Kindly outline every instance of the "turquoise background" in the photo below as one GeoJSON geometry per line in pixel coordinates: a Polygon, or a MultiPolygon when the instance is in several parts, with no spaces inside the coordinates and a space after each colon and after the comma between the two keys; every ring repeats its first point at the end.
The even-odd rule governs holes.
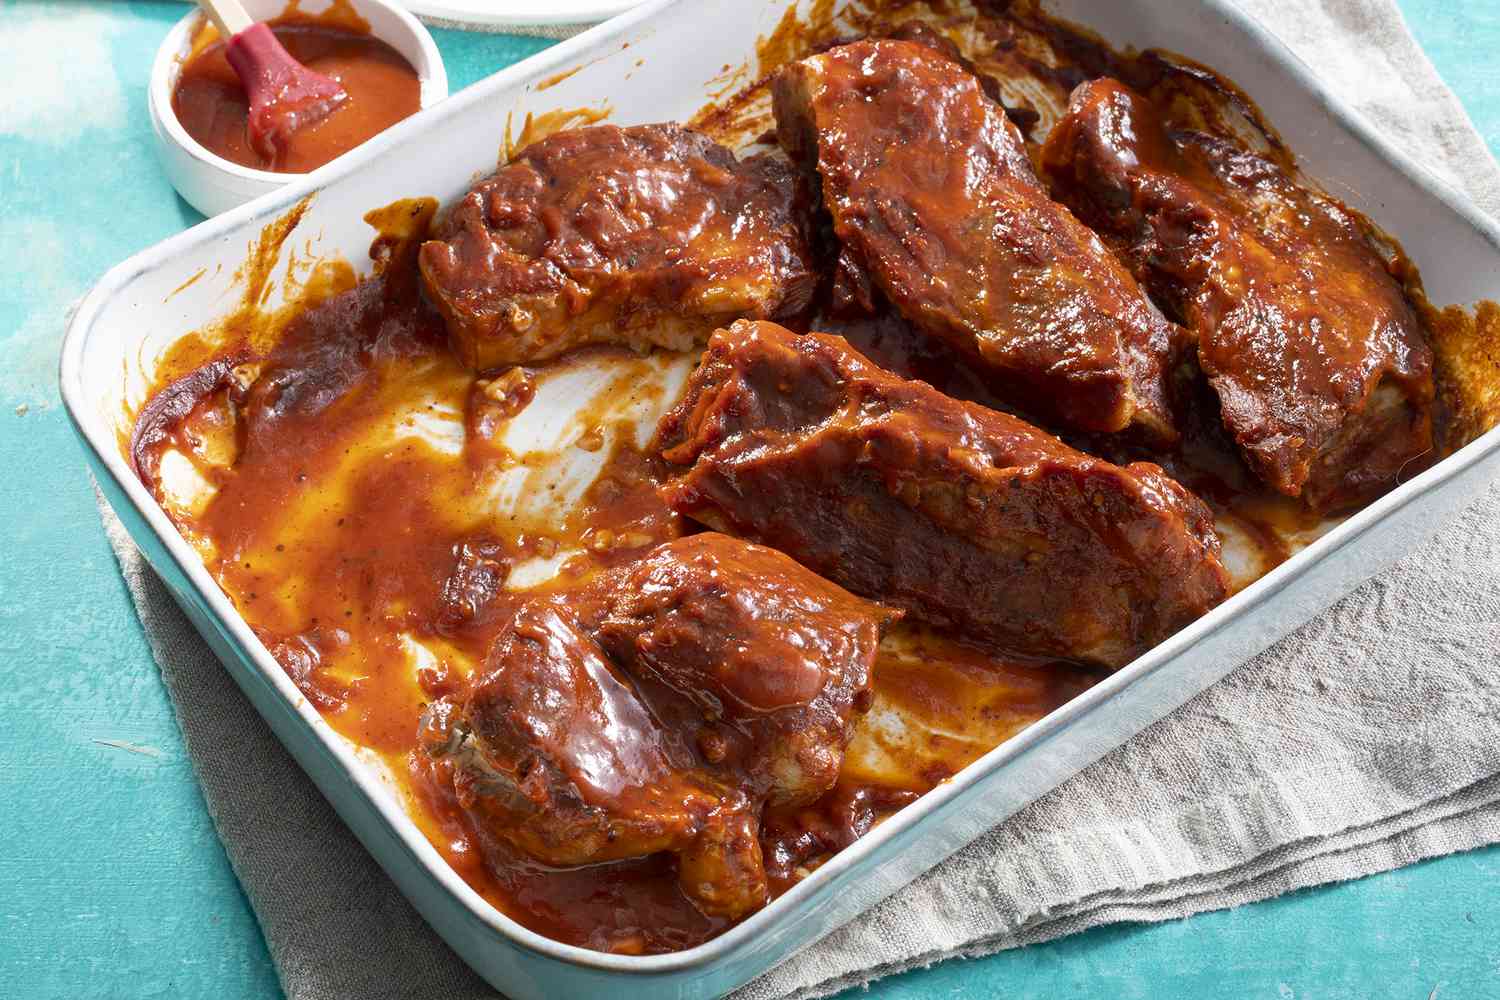
{"type": "MultiPolygon", "coordinates": [[[[275,997],[279,987],[260,934],[205,813],[164,691],[99,524],[82,454],[58,401],[55,370],[65,311],[107,267],[199,220],[159,174],[151,148],[144,95],[148,68],[160,38],[185,9],[178,3],[0,3],[0,249],[11,263],[0,279],[0,770],[0,995],[11,997],[275,997]]],[[[1117,926],[982,960],[955,961],[878,983],[870,994],[883,999],[1086,996],[1092,998],[1500,997],[1500,846],[1166,925],[1117,926]]],[[[1495,151],[1500,145],[1500,3],[1401,0],[1411,27],[1495,151]]],[[[546,46],[538,40],[437,31],[454,90],[546,46]]]]}

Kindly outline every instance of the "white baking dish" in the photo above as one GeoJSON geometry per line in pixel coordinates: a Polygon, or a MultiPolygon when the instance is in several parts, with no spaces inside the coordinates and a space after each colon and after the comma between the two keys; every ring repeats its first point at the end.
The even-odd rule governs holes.
{"type": "MultiPolygon", "coordinates": [[[[1342,524],[1189,628],[998,748],[837,856],[785,896],[717,939],[680,953],[642,958],[601,954],[544,939],[495,911],[445,865],[373,770],[304,701],[128,467],[118,447],[125,406],[139,403],[152,362],[173,340],[227,312],[238,299],[229,277],[262,227],[309,193],[317,192],[292,241],[299,252],[363,262],[372,232],[360,219],[371,208],[411,195],[451,199],[494,165],[504,131],[531,112],[607,103],[619,124],[690,117],[725,66],[752,59],[756,37],[770,34],[790,0],[659,0],[498,74],[389,131],[306,179],[147,250],[109,272],[83,303],[67,333],[61,361],[62,394],[102,487],[141,548],[255,705],[375,857],[440,934],[484,977],[516,999],[608,994],[618,999],[715,996],[746,981],[877,901],[1285,635],[1436,529],[1445,515],[1484,488],[1500,468],[1500,431],[1495,429],[1342,524]],[[538,84],[576,67],[578,71],[547,88],[538,84]]],[[[1500,228],[1393,148],[1320,87],[1308,69],[1225,0],[1063,0],[1051,8],[1123,45],[1165,47],[1205,61],[1243,85],[1299,154],[1308,172],[1402,240],[1438,305],[1500,297],[1500,228]]]]}

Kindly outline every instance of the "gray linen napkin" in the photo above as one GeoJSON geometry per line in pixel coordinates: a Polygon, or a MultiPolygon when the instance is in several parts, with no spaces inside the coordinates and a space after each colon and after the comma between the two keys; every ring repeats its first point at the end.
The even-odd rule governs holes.
{"type": "MultiPolygon", "coordinates": [[[[980,955],[1116,921],[1169,919],[1397,867],[1500,840],[1500,547],[1500,486],[1495,486],[1414,554],[1174,713],[871,910],[739,991],[744,1000],[817,997],[948,956],[980,955]]],[[[105,525],[173,702],[210,812],[262,928],[283,985],[291,1000],[494,997],[425,925],[354,839],[237,690],[101,501],[105,525]]],[[[1325,0],[1320,4],[1246,0],[1243,5],[1299,52],[1314,55],[1325,78],[1381,128],[1491,211],[1500,211],[1500,171],[1411,36],[1392,0],[1325,0]]]]}

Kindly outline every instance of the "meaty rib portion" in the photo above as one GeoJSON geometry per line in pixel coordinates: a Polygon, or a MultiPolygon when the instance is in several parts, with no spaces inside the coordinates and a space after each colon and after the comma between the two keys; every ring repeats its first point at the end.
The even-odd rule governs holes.
{"type": "Polygon", "coordinates": [[[963,55],[956,43],[927,23],[919,20],[911,20],[896,25],[879,37],[919,44],[938,52],[974,76],[984,94],[1001,106],[1009,120],[1014,124],[1021,135],[1029,139],[1030,130],[1039,122],[1040,116],[1033,108],[1005,105],[1000,81],[995,77],[982,73],[975,64],[963,55]]]}
{"type": "Polygon", "coordinates": [[[430,757],[450,763],[459,803],[490,833],[546,865],[574,866],[668,852],[677,854],[682,891],[706,914],[736,918],[765,904],[768,890],[759,841],[759,815],[765,802],[807,804],[835,784],[855,716],[869,708],[869,675],[884,626],[900,614],[855,597],[773,550],[711,532],[665,543],[634,564],[607,573],[566,609],[546,598],[524,603],[495,640],[481,673],[464,696],[437,700],[424,715],[419,744],[430,757]]]}
{"type": "Polygon", "coordinates": [[[1416,316],[1353,217],[1335,201],[1301,186],[1277,164],[1224,139],[1197,132],[1169,132],[1150,102],[1114,80],[1102,79],[1080,86],[1046,144],[1042,161],[1055,189],[1079,216],[1114,239],[1139,280],[1196,335],[1199,361],[1221,402],[1223,420],[1253,470],[1269,485],[1322,511],[1357,504],[1391,487],[1402,468],[1432,448],[1432,358],[1416,316]]]}
{"type": "MultiPolygon", "coordinates": [[[[544,863],[568,865],[630,857],[659,850],[681,849],[695,837],[701,818],[719,807],[724,789],[674,765],[671,750],[632,687],[570,612],[543,601],[521,607],[493,644],[481,676],[456,716],[467,743],[461,754],[456,784],[464,798],[501,825],[505,837],[544,863]]],[[[454,711],[450,704],[447,719],[428,718],[428,747],[445,746],[429,739],[438,728],[453,733],[454,711]]]]}
{"type": "Polygon", "coordinates": [[[475,186],[445,217],[418,255],[424,287],[445,318],[454,349],[464,362],[477,370],[546,359],[583,344],[606,342],[686,349],[735,317],[784,317],[805,308],[816,286],[807,239],[808,204],[799,178],[784,164],[762,156],[741,160],[705,136],[672,124],[629,127],[597,126],[558,133],[530,145],[509,164],[475,186]]]}
{"type": "Polygon", "coordinates": [[[936,49],[909,41],[869,40],[835,48],[784,68],[773,85],[778,138],[793,159],[815,169],[841,250],[838,272],[847,285],[865,276],[919,330],[956,347],[979,363],[996,391],[1025,408],[1081,431],[1116,432],[1135,425],[1157,444],[1175,440],[1166,388],[1179,332],[1167,322],[1093,233],[1047,195],[1028,160],[1020,135],[1001,107],[984,94],[976,78],[936,49]]]}
{"type": "Polygon", "coordinates": [[[546,865],[573,866],[668,852],[678,854],[682,872],[695,874],[684,889],[701,909],[713,915],[736,915],[762,906],[767,896],[754,809],[747,797],[683,763],[627,680],[570,613],[548,602],[523,605],[492,647],[482,675],[463,703],[440,699],[424,714],[419,743],[430,756],[451,761],[457,801],[489,832],[546,865]]]}
{"type": "Polygon", "coordinates": [[[748,794],[778,804],[809,803],[834,785],[850,737],[852,717],[869,708],[869,669],[885,626],[901,614],[850,594],[772,549],[709,532],[666,543],[639,561],[605,576],[605,612],[596,629],[602,646],[633,676],[666,686],[696,705],[704,722],[695,740],[707,760],[742,777],[748,794]]]}
{"type": "Polygon", "coordinates": [[[741,322],[715,333],[681,403],[664,418],[657,435],[666,460],[687,467],[663,489],[669,506],[702,522],[773,546],[854,592],[907,610],[911,617],[1007,651],[1122,665],[1213,606],[1226,595],[1226,581],[1208,509],[1153,464],[1117,466],[1079,452],[1019,419],[944,396],[924,383],[905,380],[877,368],[840,338],[815,333],[800,337],[771,323],[741,322]]]}

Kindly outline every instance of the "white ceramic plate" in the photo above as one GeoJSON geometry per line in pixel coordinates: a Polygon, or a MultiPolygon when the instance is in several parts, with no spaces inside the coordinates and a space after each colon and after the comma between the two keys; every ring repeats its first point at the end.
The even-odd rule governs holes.
{"type": "Polygon", "coordinates": [[[423,18],[499,28],[589,24],[607,19],[639,5],[643,0],[412,0],[404,5],[413,13],[423,18]]]}

